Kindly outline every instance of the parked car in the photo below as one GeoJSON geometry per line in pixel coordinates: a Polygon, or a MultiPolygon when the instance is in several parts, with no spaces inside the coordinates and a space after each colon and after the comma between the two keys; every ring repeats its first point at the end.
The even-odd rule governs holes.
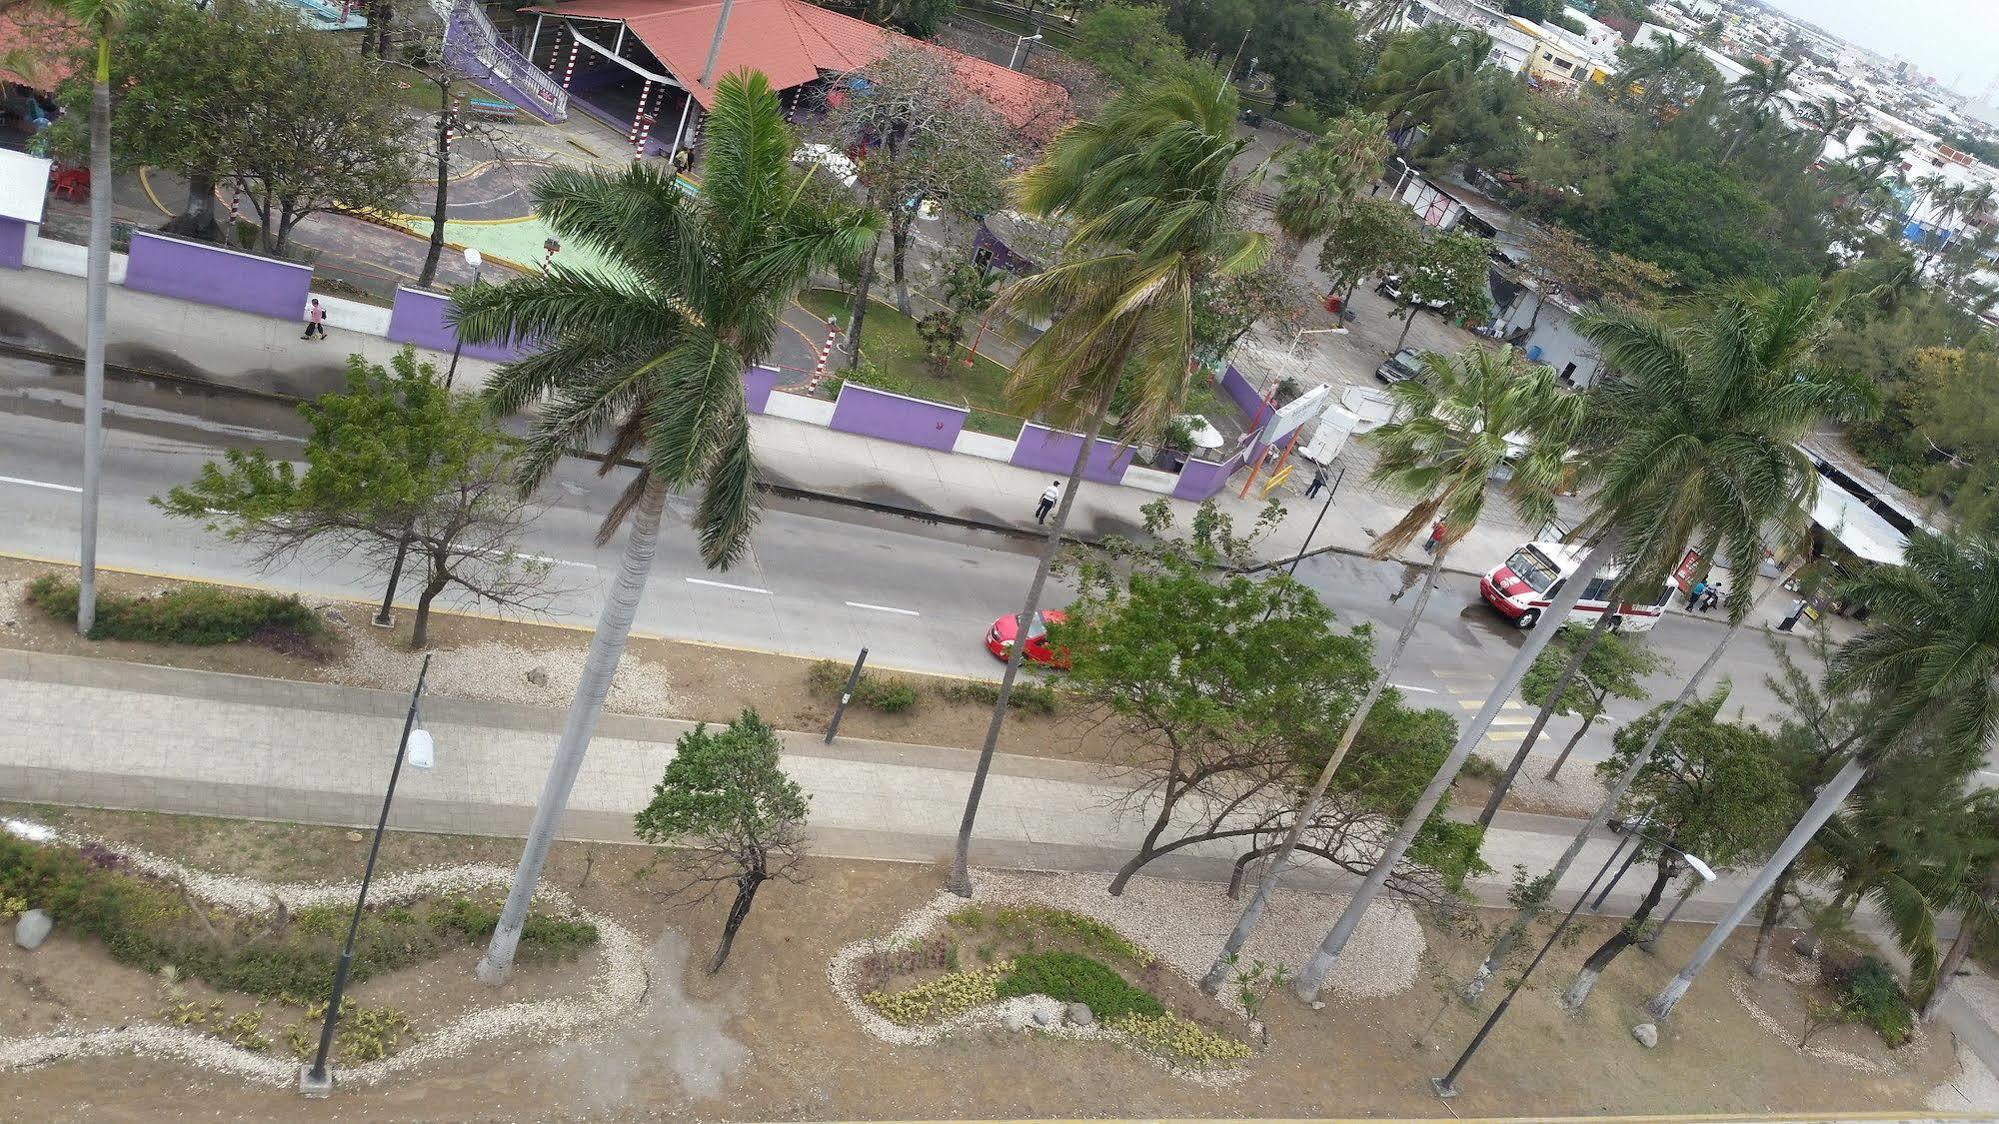
{"type": "MultiPolygon", "coordinates": [[[[1045,610],[1036,613],[1027,631],[1027,647],[1023,658],[1038,665],[1058,669],[1068,669],[1071,656],[1066,648],[1054,648],[1047,642],[1048,624],[1059,624],[1066,620],[1066,614],[1059,610],[1045,610]]],[[[1010,614],[995,620],[986,635],[986,647],[997,658],[1003,661],[1007,659],[1018,630],[1016,615],[1010,614]]]]}
{"type": "MultiPolygon", "coordinates": [[[[1375,288],[1376,293],[1398,303],[1404,299],[1403,288],[1403,277],[1391,274],[1384,278],[1375,288]]],[[[1415,300],[1414,305],[1435,311],[1445,308],[1445,302],[1436,300],[1415,300]]]]}
{"type": "Polygon", "coordinates": [[[1375,378],[1386,384],[1392,384],[1414,378],[1422,369],[1422,352],[1415,349],[1404,348],[1388,358],[1375,370],[1375,378]]]}

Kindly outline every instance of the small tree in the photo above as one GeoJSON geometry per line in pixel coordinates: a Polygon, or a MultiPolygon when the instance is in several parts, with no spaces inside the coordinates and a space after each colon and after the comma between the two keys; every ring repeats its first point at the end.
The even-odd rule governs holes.
{"type": "Polygon", "coordinates": [[[799,882],[809,796],[782,770],[778,734],[750,709],[722,729],[711,733],[706,723],[681,736],[648,805],[634,816],[634,834],[647,843],[686,849],[679,864],[687,880],[673,894],[705,899],[727,882],[736,890],[717,948],[706,970],[711,976],[721,969],[763,883],[773,880],[799,882]]]}
{"type": "Polygon", "coordinates": [[[266,569],[282,565],[310,547],[360,556],[373,570],[390,570],[388,601],[392,599],[405,553],[420,565],[422,578],[410,644],[424,648],[432,602],[451,586],[499,607],[537,607],[550,599],[549,563],[522,558],[515,548],[532,511],[514,482],[514,452],[479,398],[446,392],[429,364],[418,364],[407,347],[394,356],[390,369],[350,356],[347,390],[324,395],[300,408],[308,424],[303,471],[260,450],[230,450],[223,461],[206,463],[195,480],[151,501],[169,514],[194,521],[254,549],[253,564],[266,569]]]}
{"type": "Polygon", "coordinates": [[[1401,267],[1415,252],[1420,244],[1421,230],[1409,208],[1394,198],[1381,195],[1352,198],[1329,230],[1318,257],[1318,266],[1331,280],[1334,289],[1340,291],[1344,302],[1350,303],[1354,289],[1369,273],[1401,267]]]}
{"type": "Polygon", "coordinates": [[[1446,320],[1482,318],[1490,312],[1489,260],[1490,242],[1474,235],[1455,231],[1436,234],[1423,242],[1410,261],[1403,280],[1401,306],[1404,323],[1395,348],[1401,350],[1413,320],[1413,305],[1419,302],[1433,307],[1446,320]]]}
{"type": "MultiPolygon", "coordinates": [[[[1554,780],[1574,749],[1606,711],[1608,701],[1613,698],[1642,701],[1650,696],[1643,684],[1644,677],[1670,670],[1670,662],[1645,646],[1640,638],[1610,631],[1600,636],[1577,670],[1567,690],[1558,699],[1554,714],[1581,717],[1582,723],[1557,756],[1545,776],[1554,780]]],[[[1527,702],[1537,707],[1545,704],[1576,646],[1584,643],[1584,629],[1567,625],[1530,668],[1521,686],[1527,702]]]]}
{"type": "Polygon", "coordinates": [[[1633,308],[1673,285],[1673,274],[1660,266],[1616,252],[1602,254],[1568,228],[1553,224],[1535,224],[1527,230],[1524,241],[1528,257],[1526,268],[1537,284],[1535,307],[1525,328],[1528,337],[1534,332],[1546,302],[1559,291],[1582,304],[1604,302],[1623,308],[1633,308]]]}

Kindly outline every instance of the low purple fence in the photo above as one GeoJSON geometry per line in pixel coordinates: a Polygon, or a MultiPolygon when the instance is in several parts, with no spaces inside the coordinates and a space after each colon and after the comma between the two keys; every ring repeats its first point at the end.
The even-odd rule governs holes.
{"type": "MultiPolygon", "coordinates": [[[[457,342],[456,331],[446,318],[450,300],[447,296],[407,287],[397,287],[386,336],[392,342],[407,343],[437,351],[450,352],[457,342]]],[[[469,357],[497,362],[506,362],[518,357],[524,349],[510,344],[465,343],[461,353],[469,357]]]]}
{"type": "Polygon", "coordinates": [[[1239,452],[1220,464],[1194,459],[1187,460],[1181,470],[1178,482],[1172,494],[1176,498],[1198,502],[1212,497],[1225,487],[1229,479],[1245,462],[1245,452],[1239,452]]]}
{"type": "Polygon", "coordinates": [[[26,223],[18,220],[0,217],[0,268],[22,269],[26,237],[26,223]]]}
{"type": "Polygon", "coordinates": [[[948,452],[952,449],[970,411],[965,408],[946,405],[847,382],[842,385],[830,424],[832,429],[948,452]]]}
{"type": "Polygon", "coordinates": [[[780,372],[774,368],[756,364],[744,372],[743,384],[746,407],[750,413],[760,414],[765,412],[771,395],[781,378],[780,372]]]}
{"type": "Polygon", "coordinates": [[[1259,424],[1269,409],[1262,396],[1232,364],[1224,369],[1219,381],[1220,389],[1236,406],[1243,417],[1246,427],[1259,424]]]}
{"type": "Polygon", "coordinates": [[[288,320],[302,320],[313,273],[311,267],[184,241],[143,231],[132,232],[125,288],[288,320]]]}
{"type": "MultiPolygon", "coordinates": [[[[1035,468],[1065,477],[1074,466],[1082,436],[1025,422],[1009,463],[1019,467],[1035,468]]],[[[1106,483],[1120,483],[1136,451],[1099,438],[1086,463],[1085,479],[1106,483]]]]}

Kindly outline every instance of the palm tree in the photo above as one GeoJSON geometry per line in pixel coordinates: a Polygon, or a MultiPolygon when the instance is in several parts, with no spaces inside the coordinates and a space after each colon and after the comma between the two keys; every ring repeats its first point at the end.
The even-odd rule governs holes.
{"type": "Polygon", "coordinates": [[[1634,85],[1643,89],[1640,104],[1647,116],[1654,114],[1667,99],[1683,100],[1690,86],[1697,86],[1716,77],[1713,66],[1697,44],[1663,36],[1652,46],[1630,46],[1621,51],[1619,77],[1626,92],[1634,85]]]}
{"type": "Polygon", "coordinates": [[[1727,88],[1726,95],[1730,102],[1747,110],[1756,111],[1772,109],[1781,99],[1796,68],[1795,64],[1782,60],[1768,61],[1753,59],[1745,65],[1747,71],[1727,88]]]}
{"type": "Polygon", "coordinates": [[[1923,742],[1966,762],[1981,759],[1999,736],[1999,548],[1982,537],[1965,534],[1946,536],[1918,532],[1911,540],[1902,567],[1871,567],[1841,588],[1845,601],[1870,606],[1870,630],[1841,647],[1828,671],[1829,690],[1868,696],[1871,704],[1866,731],[1837,773],[1820,789],[1817,799],[1683,968],[1646,1007],[1654,1017],[1665,1019],[1734,928],[1841,806],[1873,763],[1923,742]]]}
{"type": "MultiPolygon", "coordinates": [[[[1200,986],[1215,995],[1255,927],[1330,782],[1401,659],[1430,598],[1445,555],[1480,520],[1491,475],[1510,459],[1516,460],[1506,488],[1526,525],[1543,526],[1555,515],[1554,492],[1568,475],[1564,463],[1580,412],[1581,399],[1562,393],[1549,366],[1524,363],[1511,352],[1472,347],[1455,358],[1427,352],[1418,375],[1392,387],[1401,420],[1382,426],[1367,437],[1381,451],[1369,479],[1415,498],[1401,520],[1375,539],[1371,553],[1377,559],[1389,557],[1441,520],[1446,531],[1432,550],[1413,608],[1368,692],[1352,714],[1337,745],[1295,813],[1292,828],[1200,986]],[[1512,455],[1524,439],[1529,444],[1516,459],[1512,455]]],[[[1543,647],[1557,630],[1550,628],[1531,634],[1543,647]]],[[[1419,827],[1429,817],[1427,807],[1410,816],[1419,827]]]]}
{"type": "MultiPolygon", "coordinates": [[[[1040,314],[1060,316],[1025,352],[1007,382],[1008,397],[1020,411],[1084,433],[1018,620],[1025,626],[1038,610],[1048,574],[1113,396],[1120,400],[1120,435],[1127,443],[1161,430],[1184,397],[1193,354],[1194,288],[1203,278],[1244,274],[1260,266],[1269,252],[1266,236],[1238,228],[1234,217],[1255,177],[1232,173],[1230,164],[1248,144],[1235,135],[1235,89],[1187,77],[1119,96],[1095,119],[1070,125],[1052,143],[1043,161],[1022,175],[1017,206],[1031,216],[1068,218],[1074,224],[1058,264],[1016,285],[1002,299],[1040,314]]],[[[949,888],[970,896],[969,851],[977,811],[1026,646],[1015,643],[1010,651],[960,824],[949,888]]]]}
{"type": "Polygon", "coordinates": [[[1898,169],[1910,150],[1911,144],[1908,140],[1895,134],[1871,131],[1865,141],[1849,153],[1844,162],[1849,170],[1856,188],[1865,187],[1881,179],[1893,169],[1898,169]]]}
{"type": "Polygon", "coordinates": [[[706,173],[698,199],[684,195],[671,174],[641,163],[617,174],[563,169],[550,172],[536,185],[537,210],[564,240],[586,244],[616,264],[617,272],[599,276],[554,265],[545,275],[458,290],[455,316],[462,332],[472,340],[537,339],[543,348],[496,371],[488,393],[501,416],[535,405],[541,412],[523,455],[523,488],[533,489],[570,452],[609,432],[604,473],[629,456],[645,463],[604,519],[597,540],[607,542],[629,515],[632,521],[621,567],[604,606],[504,911],[478,970],[482,980],[505,979],[546,854],[617,667],[654,557],[662,511],[669,490],[702,486],[693,521],[703,560],[723,569],[741,556],[754,520],[751,449],[740,377],[774,345],[781,311],[815,271],[853,260],[873,236],[876,219],[856,209],[821,209],[802,198],[805,184],[789,170],[793,141],[767,78],[747,70],[721,78],[707,128],[706,173]]]}
{"type": "Polygon", "coordinates": [[[1832,135],[1851,126],[1859,115],[1859,106],[1841,103],[1836,97],[1830,95],[1796,105],[1795,112],[1800,124],[1818,138],[1814,152],[1814,160],[1822,156],[1826,144],[1832,135]]]}
{"type": "Polygon", "coordinates": [[[1361,186],[1378,171],[1390,150],[1386,119],[1379,114],[1355,113],[1342,116],[1323,136],[1305,148],[1288,153],[1281,178],[1283,184],[1272,211],[1282,236],[1280,251],[1286,261],[1295,261],[1304,245],[1329,233],[1361,186]]]}
{"type": "MultiPolygon", "coordinates": [[[[96,594],[96,547],[102,448],[102,424],[113,191],[110,128],[110,81],[112,41],[125,20],[128,0],[53,0],[53,7],[92,39],[95,49],[89,122],[91,192],[87,242],[86,289],[84,440],[77,630],[87,636],[94,626],[96,594]]],[[[0,1],[0,13],[22,5],[0,1]]]]}
{"type": "Polygon", "coordinates": [[[1383,52],[1372,85],[1377,96],[1371,108],[1381,113],[1396,130],[1429,123],[1439,113],[1460,100],[1460,94],[1492,49],[1492,40],[1484,33],[1437,25],[1393,39],[1383,52]]]}
{"type": "MultiPolygon", "coordinates": [[[[1613,598],[1652,600],[1688,543],[1745,578],[1729,593],[1729,629],[1668,707],[1653,734],[1661,734],[1692,699],[1748,619],[1752,580],[1764,558],[1764,536],[1772,526],[1798,540],[1817,480],[1816,467],[1795,443],[1826,420],[1858,416],[1870,401],[1865,382],[1818,366],[1813,355],[1828,326],[1829,310],[1811,279],[1798,279],[1776,290],[1745,290],[1728,294],[1704,317],[1682,325],[1619,309],[1584,317],[1580,329],[1618,376],[1593,391],[1582,449],[1596,487],[1589,525],[1629,535],[1633,546],[1625,558],[1623,580],[1613,598]]],[[[1610,795],[1573,839],[1551,872],[1556,883],[1609,816],[1656,746],[1647,744],[1612,785],[1610,795]]],[[[1502,933],[1469,991],[1475,996],[1533,917],[1523,909],[1502,933]]],[[[1557,704],[1567,679],[1553,687],[1542,712],[1557,704]]],[[[1589,652],[1586,643],[1571,658],[1567,676],[1589,652]]]]}

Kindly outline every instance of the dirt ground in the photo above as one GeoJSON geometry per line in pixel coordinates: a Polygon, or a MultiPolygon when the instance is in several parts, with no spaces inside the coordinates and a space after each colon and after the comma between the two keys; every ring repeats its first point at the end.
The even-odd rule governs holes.
{"type": "MultiPolygon", "coordinates": [[[[1390,999],[1307,1008],[1279,994],[1265,1008],[1272,1039],[1238,1086],[1213,1091],[1173,1077],[1124,1048],[978,1030],[926,1047],[892,1048],[863,1035],[827,985],[826,962],[843,943],[883,933],[937,890],[941,873],[926,866],[812,860],[805,885],[773,885],[762,895],[721,975],[700,974],[726,906],[666,902],[632,879],[647,850],[558,844],[547,873],[585,908],[607,914],[656,942],[661,966],[642,1012],[596,1042],[516,1041],[376,1087],[341,1089],[330,1102],[301,1102],[292,1091],[252,1087],[178,1065],[116,1058],[71,1062],[0,1076],[0,1114],[16,1120],[327,1118],[378,1120],[647,1119],[751,1120],[1073,1116],[1471,1116],[1919,1109],[1928,1090],[1955,1075],[1949,1038],[1941,1033],[1892,1056],[1861,1028],[1834,1028],[1815,1040],[1892,1067],[1875,1075],[1806,1057],[1757,1022],[1730,990],[1747,947],[1733,947],[1693,988],[1655,1050],[1644,1050],[1627,1033],[1642,1000],[1664,981],[1702,933],[1696,926],[1676,926],[1656,959],[1634,949],[1613,965],[1586,1011],[1574,1016],[1557,1008],[1553,995],[1603,933],[1602,924],[1553,955],[1461,1080],[1464,1093],[1446,1109],[1430,1094],[1427,1077],[1443,1071],[1482,1015],[1453,1005],[1424,1049],[1413,1042],[1440,1002],[1427,983],[1390,999]]],[[[333,829],[139,814],[0,806],[2,815],[29,815],[203,865],[269,878],[334,878],[358,875],[365,847],[333,829]]],[[[506,841],[398,834],[386,842],[382,862],[388,871],[470,860],[512,862],[518,845],[506,841]]],[[[1481,950],[1432,930],[1439,970],[1461,975],[1481,950]]],[[[1754,993],[1789,1025],[1796,989],[1766,979],[1754,993]]],[[[35,956],[74,959],[89,954],[59,941],[35,956]]]]}

